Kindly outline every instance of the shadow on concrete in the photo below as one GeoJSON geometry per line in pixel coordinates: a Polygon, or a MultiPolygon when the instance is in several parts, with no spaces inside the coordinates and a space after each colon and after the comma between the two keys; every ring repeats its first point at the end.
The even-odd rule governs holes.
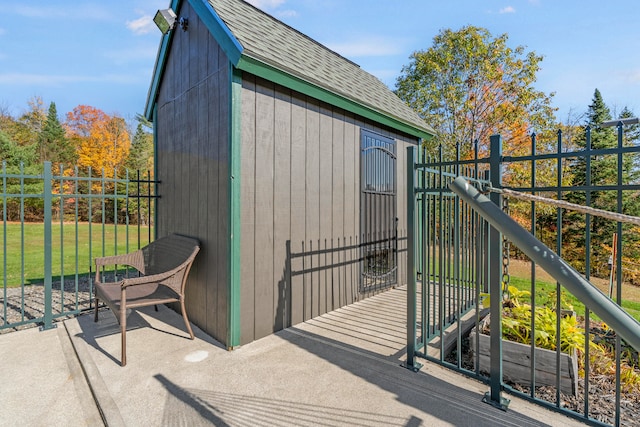
{"type": "Polygon", "coordinates": [[[453,385],[457,376],[462,381],[469,380],[453,372],[448,372],[446,376],[452,376],[453,380],[444,381],[430,374],[423,372],[415,373],[400,366],[400,360],[393,360],[394,356],[385,356],[333,339],[307,331],[303,326],[289,328],[278,333],[280,337],[313,354],[395,395],[398,401],[415,408],[452,425],[461,426],[545,426],[545,423],[514,411],[504,412],[482,402],[483,394],[453,385]]]}
{"type": "MultiPolygon", "coordinates": [[[[93,322],[93,312],[77,320],[82,332],[75,335],[85,341],[85,342],[99,351],[117,364],[120,364],[120,360],[106,350],[99,344],[98,339],[113,335],[120,335],[120,326],[114,314],[109,309],[105,308],[99,310],[98,322],[93,322]]],[[[153,307],[149,306],[127,311],[127,331],[128,333],[141,328],[148,328],[163,334],[189,339],[189,334],[185,331],[184,334],[172,332],[171,329],[184,329],[184,323],[176,323],[175,316],[164,316],[155,311],[153,307]],[[155,326],[145,319],[146,316],[162,318],[164,322],[168,322],[171,327],[164,328],[155,326]]],[[[159,306],[159,310],[169,310],[169,308],[163,306],[159,306]]],[[[179,320],[183,320],[180,316],[179,320]]]]}
{"type": "Polygon", "coordinates": [[[193,425],[195,420],[211,423],[216,426],[271,426],[284,425],[307,426],[333,426],[337,425],[356,426],[379,426],[416,427],[422,425],[422,419],[412,416],[408,419],[386,414],[382,412],[376,413],[330,407],[258,396],[252,396],[189,388],[181,388],[162,375],[154,376],[169,392],[163,415],[163,425],[193,425]]]}

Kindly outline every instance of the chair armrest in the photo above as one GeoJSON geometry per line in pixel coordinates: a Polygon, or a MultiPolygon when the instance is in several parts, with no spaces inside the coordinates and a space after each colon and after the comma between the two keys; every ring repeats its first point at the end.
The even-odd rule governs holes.
{"type": "Polygon", "coordinates": [[[130,278],[126,278],[119,282],[122,289],[131,286],[141,285],[151,283],[157,283],[169,287],[179,294],[183,294],[180,288],[182,282],[183,276],[179,276],[180,273],[187,272],[194,260],[200,248],[197,248],[182,264],[168,271],[152,275],[130,278]],[[173,280],[177,275],[178,277],[177,281],[173,280]]]}
{"type": "Polygon", "coordinates": [[[129,278],[125,278],[118,282],[122,288],[126,288],[126,287],[145,284],[163,281],[173,276],[177,273],[184,268],[184,266],[180,266],[175,269],[166,272],[160,273],[154,275],[137,277],[129,278]]]}
{"type": "Polygon", "coordinates": [[[144,266],[140,262],[144,263],[142,251],[138,250],[127,254],[116,255],[112,256],[98,257],[95,258],[95,262],[97,267],[108,265],[127,265],[135,268],[139,270],[144,270],[144,266]]]}
{"type": "Polygon", "coordinates": [[[142,250],[138,250],[127,254],[118,255],[95,258],[96,270],[95,283],[100,283],[100,266],[117,265],[130,266],[144,274],[145,270],[144,263],[144,256],[142,250]]]}

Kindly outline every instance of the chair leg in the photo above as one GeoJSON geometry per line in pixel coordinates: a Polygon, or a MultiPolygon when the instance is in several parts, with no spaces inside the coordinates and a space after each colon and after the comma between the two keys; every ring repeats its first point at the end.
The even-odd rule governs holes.
{"type": "Polygon", "coordinates": [[[125,366],[126,364],[126,320],[121,326],[121,366],[125,366]]]}
{"type": "Polygon", "coordinates": [[[122,299],[119,307],[120,313],[121,339],[121,366],[126,366],[126,319],[127,321],[126,312],[126,304],[123,304],[122,299]]]}
{"type": "Polygon", "coordinates": [[[183,317],[187,330],[190,334],[190,338],[192,341],[195,337],[189,322],[186,311],[185,307],[184,300],[181,300],[181,309],[183,317]]]}
{"type": "Polygon", "coordinates": [[[98,320],[98,301],[99,301],[97,297],[95,297],[94,317],[94,322],[97,322],[98,320]]]}

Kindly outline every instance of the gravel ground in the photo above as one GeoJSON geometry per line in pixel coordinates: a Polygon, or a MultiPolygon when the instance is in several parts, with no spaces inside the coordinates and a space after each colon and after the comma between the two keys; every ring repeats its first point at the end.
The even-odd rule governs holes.
{"type": "MultiPolygon", "coordinates": [[[[0,334],[8,333],[19,330],[40,326],[44,322],[36,320],[44,318],[44,284],[40,283],[14,288],[0,289],[0,329],[0,334]],[[20,325],[10,326],[21,322],[30,322],[20,325]]],[[[55,321],[62,321],[74,315],[63,315],[62,313],[85,311],[92,308],[91,287],[91,278],[84,276],[79,278],[77,285],[74,279],[66,280],[62,290],[60,282],[53,282],[52,287],[52,311],[55,321]]],[[[105,280],[111,280],[107,276],[105,280]]]]}
{"type": "MultiPolygon", "coordinates": [[[[589,381],[589,417],[605,424],[615,425],[616,391],[615,378],[607,375],[597,375],[591,374],[589,381]]],[[[626,393],[622,392],[620,402],[620,425],[628,427],[635,426],[640,426],[640,393],[634,392],[626,393]]],[[[585,383],[584,378],[580,377],[578,383],[578,396],[567,395],[560,392],[560,406],[584,415],[584,391],[585,383]]],[[[464,338],[462,345],[462,355],[461,359],[462,367],[471,371],[474,369],[472,352],[469,347],[468,338],[464,338]]],[[[535,397],[556,405],[556,387],[536,387],[535,397]]],[[[525,387],[518,384],[507,383],[514,389],[530,396],[530,387],[525,387]]],[[[449,363],[457,364],[455,351],[446,358],[449,363]]]]}

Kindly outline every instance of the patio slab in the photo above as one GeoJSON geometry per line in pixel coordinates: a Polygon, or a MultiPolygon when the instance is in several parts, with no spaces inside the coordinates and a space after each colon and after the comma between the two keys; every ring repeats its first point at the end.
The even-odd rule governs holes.
{"type": "MultiPolygon", "coordinates": [[[[513,397],[509,410],[505,413],[480,401],[487,387],[483,384],[429,362],[417,374],[400,366],[404,355],[404,315],[401,307],[406,295],[402,289],[396,289],[295,326],[230,352],[196,327],[196,340],[189,340],[180,315],[165,307],[156,312],[149,308],[131,312],[127,337],[127,366],[120,367],[120,339],[117,322],[109,311],[100,311],[100,322],[94,323],[90,314],[65,321],[55,334],[50,347],[60,347],[66,331],[85,372],[91,392],[108,426],[186,425],[249,426],[483,426],[578,426],[580,422],[513,397]]],[[[65,425],[82,425],[84,418],[75,416],[88,412],[94,403],[81,400],[73,381],[58,381],[60,389],[55,392],[72,401],[68,410],[56,409],[71,418],[65,425]]],[[[21,410],[0,410],[0,420],[8,420],[5,416],[20,417],[21,425],[41,425],[26,405],[21,410]]],[[[21,336],[14,341],[39,341],[39,332],[22,331],[0,337],[4,357],[7,339],[12,335],[21,336]]],[[[25,372],[31,372],[37,361],[33,360],[20,365],[25,372]]],[[[59,362],[46,371],[70,372],[59,362]]],[[[15,382],[9,381],[10,389],[17,390],[15,382]]],[[[14,393],[4,391],[3,398],[14,393]]],[[[44,388],[39,393],[51,394],[44,388]]]]}

